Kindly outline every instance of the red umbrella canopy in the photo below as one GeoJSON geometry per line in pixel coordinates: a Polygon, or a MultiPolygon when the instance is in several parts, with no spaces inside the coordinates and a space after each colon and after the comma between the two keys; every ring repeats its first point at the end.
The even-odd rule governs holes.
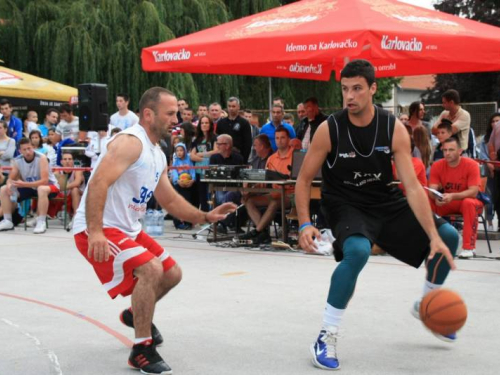
{"type": "Polygon", "coordinates": [[[379,77],[448,73],[490,71],[500,71],[500,28],[440,12],[422,8],[392,0],[304,0],[224,24],[147,48],[142,50],[142,63],[144,71],[158,71],[281,77],[328,81],[332,71],[336,72],[337,80],[344,65],[352,59],[362,58],[372,61],[379,77]]]}

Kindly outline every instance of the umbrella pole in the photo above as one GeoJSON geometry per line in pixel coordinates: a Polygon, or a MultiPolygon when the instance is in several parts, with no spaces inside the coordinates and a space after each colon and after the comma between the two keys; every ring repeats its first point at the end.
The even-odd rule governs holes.
{"type": "Polygon", "coordinates": [[[268,79],[269,86],[268,84],[269,103],[269,119],[272,119],[272,79],[270,76],[268,79]]]}

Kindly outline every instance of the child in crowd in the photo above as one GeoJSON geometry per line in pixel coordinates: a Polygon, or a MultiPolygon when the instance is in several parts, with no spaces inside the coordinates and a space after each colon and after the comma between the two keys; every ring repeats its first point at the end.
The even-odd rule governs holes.
{"type": "Polygon", "coordinates": [[[36,111],[28,111],[25,126],[25,135],[29,136],[30,133],[34,130],[39,130],[38,124],[38,115],[36,111]]]}
{"type": "Polygon", "coordinates": [[[434,152],[433,157],[433,162],[444,158],[443,152],[441,148],[444,141],[452,136],[453,136],[452,128],[452,124],[450,120],[446,119],[442,119],[440,123],[437,128],[437,133],[436,135],[438,139],[439,143],[434,152]]]}
{"type": "MultiPolygon", "coordinates": [[[[195,192],[194,183],[196,178],[194,169],[185,169],[177,168],[172,170],[171,174],[172,178],[172,182],[176,190],[189,202],[191,202],[195,192]]],[[[173,164],[174,167],[191,167],[193,166],[184,143],[178,143],[175,147],[175,153],[176,157],[173,164]]],[[[177,219],[174,219],[174,224],[177,230],[178,229],[188,230],[192,228],[192,223],[183,222],[177,219]]]]}

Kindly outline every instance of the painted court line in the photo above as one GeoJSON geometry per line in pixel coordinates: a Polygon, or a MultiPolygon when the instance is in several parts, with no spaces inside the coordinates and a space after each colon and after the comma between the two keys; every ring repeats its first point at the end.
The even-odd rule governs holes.
{"type": "Polygon", "coordinates": [[[107,333],[111,335],[123,343],[127,347],[131,348],[133,344],[131,340],[100,322],[94,319],[81,314],[71,310],[48,303],[20,296],[0,292],[0,296],[19,300],[40,305],[46,307],[50,308],[57,311],[63,312],[70,315],[88,322],[101,329],[107,333]]]}

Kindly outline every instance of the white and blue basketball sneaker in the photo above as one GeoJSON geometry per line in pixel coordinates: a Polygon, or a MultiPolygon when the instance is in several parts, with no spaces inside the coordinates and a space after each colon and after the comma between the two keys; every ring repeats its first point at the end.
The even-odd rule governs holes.
{"type": "MultiPolygon", "coordinates": [[[[442,335],[438,333],[431,331],[430,331],[434,336],[443,341],[451,343],[455,342],[457,338],[456,333],[453,333],[449,335],[442,335]]],[[[418,301],[415,301],[413,306],[411,310],[411,313],[416,319],[421,320],[420,315],[420,300],[416,300],[418,301]]]]}
{"type": "Polygon", "coordinates": [[[337,355],[336,348],[337,340],[339,336],[338,331],[338,327],[330,326],[320,332],[318,339],[311,345],[310,349],[312,356],[312,361],[315,367],[327,370],[340,370],[340,364],[337,355]]]}

